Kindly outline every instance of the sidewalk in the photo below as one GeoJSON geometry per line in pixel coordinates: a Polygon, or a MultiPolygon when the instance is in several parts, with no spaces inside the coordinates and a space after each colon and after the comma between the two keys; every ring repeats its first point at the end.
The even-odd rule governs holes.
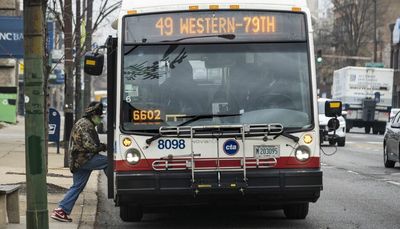
{"type": "MultiPolygon", "coordinates": [[[[25,159],[25,151],[24,118],[18,117],[19,124],[15,125],[7,125],[0,130],[0,184],[21,184],[20,197],[20,224],[9,224],[5,227],[12,229],[26,228],[26,188],[25,159]]],[[[94,170],[86,187],[79,197],[71,214],[72,223],[65,223],[54,220],[49,217],[49,228],[57,228],[61,229],[78,228],[84,229],[89,228],[93,228],[97,210],[97,188],[99,172],[94,170]]],[[[48,210],[50,215],[53,209],[57,207],[58,203],[63,197],[67,190],[72,184],[72,175],[68,168],[64,168],[64,150],[60,148],[60,154],[57,154],[57,148],[51,144],[48,151],[48,173],[47,177],[48,191],[47,197],[48,201],[48,210]]]]}

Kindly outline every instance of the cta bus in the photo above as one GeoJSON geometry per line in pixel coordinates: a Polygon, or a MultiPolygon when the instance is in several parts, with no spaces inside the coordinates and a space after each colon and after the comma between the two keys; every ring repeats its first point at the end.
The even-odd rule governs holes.
{"type": "MultiPolygon", "coordinates": [[[[216,0],[210,1],[186,0],[131,1],[122,1],[121,13],[115,26],[118,31],[117,38],[110,37],[106,43],[108,88],[108,156],[111,169],[108,175],[108,197],[113,199],[120,208],[120,218],[125,221],[141,221],[143,213],[162,207],[212,204],[263,208],[282,209],[288,219],[303,219],[307,216],[310,202],[317,202],[323,187],[320,165],[320,152],[314,52],[310,13],[304,0],[216,0]]],[[[104,58],[100,51],[94,51],[85,58],[85,72],[95,75],[101,74],[104,58]]],[[[327,103],[327,113],[333,116],[341,113],[341,103],[327,103]]]]}

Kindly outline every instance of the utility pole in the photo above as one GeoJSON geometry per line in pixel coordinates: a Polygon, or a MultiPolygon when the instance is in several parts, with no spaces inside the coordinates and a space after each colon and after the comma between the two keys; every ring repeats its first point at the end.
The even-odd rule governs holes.
{"type": "Polygon", "coordinates": [[[65,62],[64,66],[65,70],[65,100],[64,113],[65,117],[64,128],[64,167],[68,167],[69,165],[68,161],[69,157],[68,148],[68,144],[73,124],[73,114],[74,116],[73,110],[74,106],[73,105],[73,59],[72,46],[73,48],[72,41],[72,7],[71,0],[65,0],[64,5],[64,13],[63,17],[64,23],[64,34],[65,38],[64,42],[65,62]]]}
{"type": "Polygon", "coordinates": [[[46,163],[47,148],[45,147],[46,125],[45,119],[46,109],[45,97],[47,93],[44,74],[47,63],[45,63],[45,41],[46,37],[45,28],[45,14],[47,3],[45,0],[24,0],[23,4],[24,30],[24,61],[25,69],[24,77],[25,99],[25,139],[26,161],[27,207],[26,216],[26,224],[28,229],[49,229],[47,201],[47,187],[46,176],[47,172],[46,163]]]}
{"type": "Polygon", "coordinates": [[[374,61],[376,64],[377,60],[377,0],[374,0],[374,61]]]}
{"type": "MultiPolygon", "coordinates": [[[[93,6],[93,0],[87,0],[87,11],[86,24],[86,28],[85,51],[87,52],[91,50],[92,42],[92,36],[93,30],[92,26],[93,6]]],[[[84,89],[85,87],[84,94],[84,107],[86,107],[89,105],[91,98],[91,76],[85,73],[84,76],[84,89]]]]}
{"type": "Polygon", "coordinates": [[[82,97],[81,76],[81,0],[76,0],[76,16],[75,37],[75,51],[76,49],[75,56],[75,77],[76,75],[75,82],[75,119],[78,120],[82,115],[82,100],[81,102],[82,97]]]}

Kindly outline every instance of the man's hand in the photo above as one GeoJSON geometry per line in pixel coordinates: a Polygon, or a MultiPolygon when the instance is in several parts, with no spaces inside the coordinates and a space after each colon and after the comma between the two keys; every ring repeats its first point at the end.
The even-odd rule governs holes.
{"type": "Polygon", "coordinates": [[[106,151],[107,149],[107,145],[103,143],[100,143],[100,151],[106,151]]]}

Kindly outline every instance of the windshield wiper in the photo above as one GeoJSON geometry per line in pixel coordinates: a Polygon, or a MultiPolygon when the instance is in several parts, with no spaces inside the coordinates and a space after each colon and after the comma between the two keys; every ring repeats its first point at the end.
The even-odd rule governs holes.
{"type": "Polygon", "coordinates": [[[283,136],[292,140],[297,143],[298,143],[300,138],[289,133],[284,130],[286,129],[283,129],[283,131],[272,138],[275,139],[279,137],[279,136],[283,136]]]}
{"type": "Polygon", "coordinates": [[[178,42],[184,40],[194,39],[201,38],[210,38],[215,37],[222,38],[230,40],[234,40],[236,37],[236,35],[234,34],[220,34],[216,35],[212,35],[196,36],[184,37],[179,39],[173,40],[164,40],[160,42],[178,42]]]}
{"type": "MultiPolygon", "coordinates": [[[[198,115],[182,116],[178,118],[190,118],[190,119],[178,125],[178,127],[180,126],[184,126],[190,123],[197,121],[197,120],[210,118],[217,117],[230,117],[239,116],[243,114],[237,113],[235,114],[206,114],[198,115]]],[[[150,138],[146,139],[146,143],[149,145],[155,140],[161,137],[162,135],[159,133],[150,138]]]]}
{"type": "Polygon", "coordinates": [[[235,114],[204,114],[200,115],[184,116],[178,118],[190,118],[190,119],[178,125],[179,126],[184,126],[190,123],[197,121],[197,120],[210,118],[217,117],[230,117],[239,116],[243,114],[237,113],[235,114]]]}

